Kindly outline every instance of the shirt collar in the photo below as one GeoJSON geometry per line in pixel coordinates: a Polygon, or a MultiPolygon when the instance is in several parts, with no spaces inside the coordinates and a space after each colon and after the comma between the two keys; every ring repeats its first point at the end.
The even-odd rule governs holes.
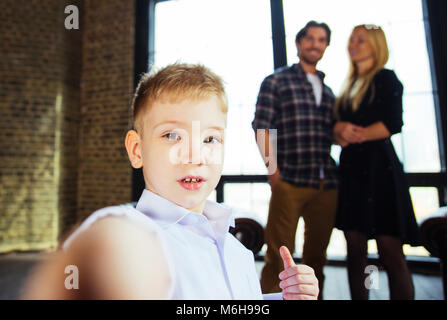
{"type": "MultiPolygon", "coordinates": [[[[292,67],[299,76],[299,77],[306,78],[306,75],[303,69],[301,64],[299,63],[295,64],[292,67]]],[[[322,71],[317,70],[317,74],[320,78],[323,81],[325,77],[325,73],[321,72],[322,71]]]]}
{"type": "MultiPolygon", "coordinates": [[[[186,217],[192,215],[201,215],[196,213],[182,207],[146,189],[145,188],[136,206],[136,209],[141,212],[150,217],[162,227],[167,227],[170,225],[177,224],[182,221],[186,217]]],[[[217,235],[224,235],[229,231],[229,227],[235,227],[235,222],[232,210],[226,206],[212,201],[206,200],[203,215],[210,223],[217,235]]]]}

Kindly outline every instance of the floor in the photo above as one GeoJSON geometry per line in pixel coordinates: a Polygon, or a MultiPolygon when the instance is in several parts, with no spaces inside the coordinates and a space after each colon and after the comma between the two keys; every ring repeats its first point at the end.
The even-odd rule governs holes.
{"type": "MultiPolygon", "coordinates": [[[[20,296],[20,291],[27,276],[35,264],[45,256],[45,254],[39,253],[12,253],[0,255],[0,300],[18,299],[20,296]]],[[[324,292],[324,298],[328,300],[349,300],[350,296],[347,279],[346,268],[337,266],[325,266],[326,282],[324,292]]],[[[413,279],[415,287],[415,298],[418,300],[443,300],[443,295],[442,280],[441,276],[435,275],[413,274],[413,279]]],[[[370,290],[370,300],[389,300],[388,281],[385,272],[379,270],[378,288],[370,290]]],[[[256,268],[259,276],[264,263],[256,261],[256,268]]]]}
{"type": "Polygon", "coordinates": [[[37,262],[42,259],[45,255],[40,253],[12,253],[10,254],[4,254],[0,255],[0,300],[18,299],[20,295],[20,291],[25,281],[27,276],[37,262]]]}
{"type": "MultiPolygon", "coordinates": [[[[351,300],[348,283],[347,271],[345,267],[333,266],[326,266],[324,271],[326,279],[323,294],[324,300],[351,300]]],[[[415,300],[444,300],[443,292],[442,276],[436,275],[412,274],[413,281],[415,289],[415,300]]],[[[389,300],[388,279],[385,271],[378,271],[379,275],[377,283],[377,286],[372,287],[371,286],[369,300],[389,300]]],[[[256,268],[259,276],[264,263],[256,261],[256,268]]]]}

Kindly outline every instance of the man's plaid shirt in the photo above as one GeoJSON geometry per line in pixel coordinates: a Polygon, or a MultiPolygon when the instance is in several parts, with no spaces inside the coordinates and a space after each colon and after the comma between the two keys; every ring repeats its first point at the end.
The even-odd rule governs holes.
{"type": "Polygon", "coordinates": [[[336,166],[330,155],[331,147],[333,140],[333,127],[334,123],[333,108],[335,98],[330,88],[324,85],[324,73],[317,71],[323,83],[322,103],[317,107],[315,100],[313,89],[300,64],[295,64],[290,67],[284,67],[277,69],[275,73],[265,78],[261,86],[257,101],[255,116],[252,125],[253,129],[277,129],[277,161],[281,179],[297,186],[320,188],[320,167],[324,170],[325,189],[336,188],[338,184],[336,166]]]}

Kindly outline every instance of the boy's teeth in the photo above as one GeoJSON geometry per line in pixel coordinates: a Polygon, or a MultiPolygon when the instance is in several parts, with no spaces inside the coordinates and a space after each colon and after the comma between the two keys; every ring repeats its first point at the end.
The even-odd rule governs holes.
{"type": "Polygon", "coordinates": [[[193,183],[201,181],[199,180],[201,179],[191,178],[185,178],[183,181],[187,183],[193,183]]]}

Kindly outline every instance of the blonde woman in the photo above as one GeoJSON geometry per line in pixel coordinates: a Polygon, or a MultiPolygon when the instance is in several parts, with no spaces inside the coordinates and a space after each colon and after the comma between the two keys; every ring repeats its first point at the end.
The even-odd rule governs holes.
{"type": "Polygon", "coordinates": [[[376,239],[381,262],[387,272],[391,299],[414,299],[414,288],[402,249],[403,244],[419,245],[419,235],[411,201],[401,165],[390,140],[391,136],[401,131],[402,123],[402,99],[403,87],[393,71],[384,68],[388,58],[388,48],[384,32],[380,27],[372,25],[359,25],[354,28],[349,40],[348,49],[350,60],[350,68],[345,86],[335,105],[335,116],[338,121],[334,127],[334,137],[343,148],[340,157],[340,171],[339,204],[335,226],[344,231],[347,243],[347,263],[350,289],[352,299],[368,299],[368,286],[365,281],[367,276],[365,270],[367,263],[367,239],[376,239]]]}

